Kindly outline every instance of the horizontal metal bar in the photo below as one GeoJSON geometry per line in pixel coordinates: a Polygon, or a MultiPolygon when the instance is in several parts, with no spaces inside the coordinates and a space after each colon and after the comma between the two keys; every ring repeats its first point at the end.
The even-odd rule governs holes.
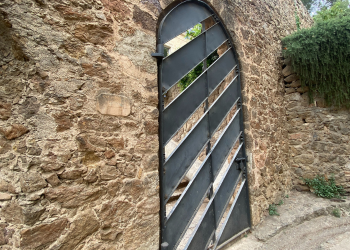
{"type": "Polygon", "coordinates": [[[177,5],[171,12],[169,12],[160,26],[160,32],[158,37],[162,39],[159,43],[165,43],[176,37],[191,28],[195,25],[203,21],[212,15],[210,11],[202,5],[195,3],[191,2],[188,2],[177,5]]]}
{"type": "Polygon", "coordinates": [[[217,100],[202,117],[165,161],[164,166],[164,199],[168,200],[182,179],[199,155],[203,148],[210,139],[207,131],[211,130],[211,136],[216,131],[234,106],[238,97],[238,93],[236,92],[237,86],[237,81],[234,79],[217,100]],[[213,123],[212,119],[219,119],[213,123]],[[209,128],[210,123],[213,127],[209,128]],[[207,122],[209,117],[209,124],[207,122]],[[225,101],[220,101],[222,99],[225,101]]]}
{"type": "Polygon", "coordinates": [[[222,29],[220,25],[216,24],[207,30],[187,44],[179,49],[175,52],[163,60],[162,65],[162,75],[161,84],[164,89],[167,90],[169,89],[180,80],[207,57],[212,53],[222,44],[227,40],[224,30],[222,29]],[[212,39],[206,39],[206,36],[212,39]]]}
{"type": "Polygon", "coordinates": [[[228,240],[238,233],[245,229],[250,227],[249,216],[249,196],[247,184],[246,180],[243,180],[239,191],[225,221],[224,225],[220,233],[218,238],[217,245],[221,245],[228,240]]]}
{"type": "Polygon", "coordinates": [[[211,186],[211,180],[210,165],[208,161],[206,164],[202,165],[201,170],[196,173],[195,178],[191,180],[187,187],[169,215],[165,225],[166,225],[164,232],[164,239],[169,245],[169,249],[175,249],[181,240],[186,231],[203,201],[208,191],[211,186]]]}

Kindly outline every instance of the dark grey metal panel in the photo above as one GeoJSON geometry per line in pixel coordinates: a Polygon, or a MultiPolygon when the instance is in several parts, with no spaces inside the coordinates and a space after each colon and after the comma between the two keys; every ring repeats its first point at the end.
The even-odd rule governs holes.
{"type": "Polygon", "coordinates": [[[236,158],[239,154],[240,149],[242,148],[242,143],[231,160],[230,166],[226,172],[223,180],[214,196],[210,201],[205,212],[200,221],[194,233],[193,237],[188,244],[188,249],[205,249],[204,247],[206,246],[210,238],[209,236],[213,234],[216,229],[232,195],[239,180],[240,175],[241,171],[237,169],[235,161],[236,158]],[[215,212],[211,212],[215,210],[215,212]]]}
{"type": "MultiPolygon", "coordinates": [[[[230,167],[226,173],[226,174],[223,181],[221,182],[220,186],[215,194],[214,202],[216,227],[218,226],[222,217],[233,194],[238,183],[241,172],[237,167],[237,163],[235,162],[234,161],[236,157],[234,157],[231,162],[230,167]]],[[[240,150],[241,146],[240,148],[237,150],[240,150]]]]}
{"type": "MultiPolygon", "coordinates": [[[[163,113],[164,122],[163,139],[165,145],[168,141],[187,120],[195,111],[199,105],[203,103],[207,97],[206,88],[207,81],[206,83],[207,74],[217,76],[211,80],[213,81],[217,81],[212,83],[212,86],[218,86],[224,79],[228,73],[226,71],[216,72],[209,68],[207,72],[202,74],[183,92],[165,109],[163,113]]],[[[227,61],[221,60],[222,56],[213,64],[219,64],[220,67],[226,67],[227,61]]],[[[235,66],[231,65],[231,70],[227,71],[230,72],[235,66]]]]}
{"type": "Polygon", "coordinates": [[[222,81],[223,77],[221,76],[226,76],[232,69],[234,65],[237,65],[234,54],[233,49],[229,49],[225,54],[220,57],[218,63],[213,64],[209,69],[208,81],[209,83],[209,93],[210,93],[217,87],[217,83],[222,81]]]}
{"type": "Polygon", "coordinates": [[[238,82],[236,77],[231,83],[225,90],[211,107],[209,110],[209,114],[210,120],[209,119],[210,134],[212,135],[216,129],[220,124],[226,115],[231,109],[232,107],[235,103],[239,96],[239,92],[237,90],[238,82]]]}
{"type": "Polygon", "coordinates": [[[213,151],[211,155],[212,159],[211,158],[212,164],[212,168],[214,179],[215,179],[220,170],[227,158],[232,148],[236,143],[239,139],[239,137],[241,133],[240,129],[239,116],[239,112],[242,110],[240,109],[238,110],[237,110],[234,116],[231,120],[226,129],[221,136],[221,137],[213,147],[213,151]]]}
{"type": "Polygon", "coordinates": [[[213,14],[210,11],[202,5],[200,5],[197,3],[190,2],[186,2],[179,5],[170,12],[165,18],[161,26],[160,35],[161,39],[161,43],[165,43],[170,40],[174,38],[207,18],[213,14]]]}
{"type": "Polygon", "coordinates": [[[187,244],[185,248],[187,250],[205,250],[207,247],[212,237],[215,230],[215,218],[214,214],[215,214],[212,200],[210,201],[208,205],[204,215],[195,230],[195,233],[193,237],[187,244]]]}
{"type": "Polygon", "coordinates": [[[245,229],[250,227],[249,210],[249,197],[247,183],[245,180],[242,184],[241,189],[239,193],[231,208],[225,223],[223,231],[220,233],[220,237],[218,240],[218,245],[222,244],[233,237],[235,235],[245,229]]]}
{"type": "MultiPolygon", "coordinates": [[[[224,31],[220,25],[216,24],[206,31],[181,48],[174,53],[164,59],[162,65],[162,86],[166,91],[170,88],[185,76],[190,71],[207,57],[219,47],[223,42],[227,40],[224,31]],[[212,39],[206,39],[206,36],[210,37],[212,39]]],[[[231,64],[231,67],[236,64],[231,64]]]]}
{"type": "Polygon", "coordinates": [[[182,179],[185,174],[188,170],[190,166],[195,160],[205,145],[208,141],[208,133],[207,135],[209,129],[207,119],[208,112],[205,116],[202,118],[191,131],[190,133],[178,147],[168,160],[164,165],[164,199],[168,199],[179,183],[182,179]]]}
{"type": "Polygon", "coordinates": [[[209,161],[203,164],[195,177],[195,181],[192,180],[189,184],[178,202],[176,206],[169,216],[169,218],[166,222],[166,227],[164,231],[164,239],[169,245],[169,249],[173,249],[179,242],[181,237],[184,232],[188,227],[205,197],[211,185],[211,179],[210,166],[209,161]]]}
{"type": "Polygon", "coordinates": [[[206,82],[206,74],[203,74],[183,92],[164,110],[164,125],[163,136],[164,144],[166,144],[169,140],[192,114],[207,97],[206,82]]]}
{"type": "Polygon", "coordinates": [[[216,130],[228,112],[233,106],[239,94],[235,90],[237,81],[233,80],[229,86],[225,90],[214,104],[210,108],[196,125],[189,133],[185,139],[181,142],[177,148],[164,164],[164,199],[167,200],[175,190],[178,184],[182,179],[209,139],[209,135],[216,130]],[[208,122],[208,115],[209,117],[209,125],[208,122]],[[210,134],[207,133],[210,129],[210,134]]]}

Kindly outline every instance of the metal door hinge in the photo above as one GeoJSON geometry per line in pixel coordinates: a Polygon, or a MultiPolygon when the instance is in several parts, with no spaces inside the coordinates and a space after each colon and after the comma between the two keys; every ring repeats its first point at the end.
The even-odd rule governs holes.
{"type": "Polygon", "coordinates": [[[151,56],[157,58],[157,59],[161,59],[164,58],[164,45],[162,44],[158,44],[157,47],[157,51],[155,53],[151,53],[151,56]]]}

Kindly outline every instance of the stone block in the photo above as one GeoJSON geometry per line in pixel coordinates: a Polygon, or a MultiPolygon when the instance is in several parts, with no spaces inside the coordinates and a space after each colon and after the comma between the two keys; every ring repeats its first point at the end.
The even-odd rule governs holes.
{"type": "Polygon", "coordinates": [[[13,197],[9,194],[0,192],[0,201],[2,201],[11,200],[12,198],[13,197]]]}
{"type": "Polygon", "coordinates": [[[295,163],[300,164],[313,164],[314,160],[314,156],[313,155],[303,154],[302,155],[296,156],[293,158],[295,163]]]}
{"type": "Polygon", "coordinates": [[[297,88],[301,86],[301,81],[299,80],[295,81],[294,81],[288,86],[292,88],[297,88]]]}
{"type": "Polygon", "coordinates": [[[29,172],[27,173],[22,175],[21,179],[20,180],[21,188],[23,192],[32,192],[37,191],[47,186],[47,182],[43,179],[39,173],[35,172],[29,172]]]}
{"type": "Polygon", "coordinates": [[[305,93],[309,91],[309,88],[307,87],[300,87],[297,89],[297,93],[298,92],[302,94],[305,93]]]}
{"type": "Polygon", "coordinates": [[[75,208],[99,198],[101,194],[100,188],[88,188],[84,185],[73,185],[75,186],[60,185],[60,186],[53,188],[46,189],[45,196],[49,201],[61,203],[62,207],[69,208],[75,208]]]}
{"type": "Polygon", "coordinates": [[[76,216],[71,224],[69,229],[67,233],[60,243],[55,246],[54,249],[61,250],[69,250],[73,249],[83,240],[88,236],[95,232],[99,229],[100,224],[93,210],[90,209],[81,213],[76,216]]]}
{"type": "Polygon", "coordinates": [[[293,68],[292,70],[292,66],[289,65],[285,67],[282,71],[283,76],[287,77],[288,76],[294,73],[293,68]]]}
{"type": "Polygon", "coordinates": [[[51,243],[55,241],[61,235],[62,231],[66,228],[68,221],[67,219],[60,219],[51,223],[43,224],[27,229],[22,230],[20,234],[21,234],[21,249],[43,249],[51,243]]]}
{"type": "Polygon", "coordinates": [[[20,124],[12,124],[11,126],[0,128],[0,133],[4,135],[6,139],[10,140],[15,139],[23,135],[28,132],[29,132],[29,129],[26,127],[20,124]]]}
{"type": "Polygon", "coordinates": [[[291,74],[293,75],[290,75],[283,80],[288,83],[299,80],[299,76],[295,74],[291,74]]]}
{"type": "Polygon", "coordinates": [[[134,7],[133,16],[133,21],[134,19],[135,23],[140,24],[142,28],[155,32],[156,31],[157,21],[153,19],[153,18],[150,14],[142,10],[137,6],[134,7]]]}
{"type": "Polygon", "coordinates": [[[122,116],[129,116],[131,112],[131,101],[127,98],[123,96],[107,94],[100,94],[97,98],[97,109],[100,113],[105,115],[122,116]]]}

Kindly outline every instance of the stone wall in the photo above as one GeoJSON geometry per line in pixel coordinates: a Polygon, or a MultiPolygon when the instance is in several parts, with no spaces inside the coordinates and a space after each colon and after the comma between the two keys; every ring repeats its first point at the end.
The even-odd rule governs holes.
{"type": "Polygon", "coordinates": [[[305,183],[299,178],[313,178],[317,175],[326,176],[328,179],[333,174],[338,185],[342,185],[348,193],[350,190],[350,114],[349,110],[330,107],[326,107],[323,99],[316,96],[313,103],[310,103],[309,98],[308,88],[302,87],[299,78],[293,71],[289,61],[285,61],[283,72],[285,78],[287,119],[287,127],[289,136],[290,152],[290,161],[292,169],[293,179],[293,183],[299,188],[303,188],[301,185],[305,183]]]}
{"type": "MultiPolygon", "coordinates": [[[[143,0],[1,0],[0,5],[0,232],[1,249],[157,249],[159,239],[158,126],[157,62],[149,55],[155,50],[157,19],[173,1],[143,0]]],[[[253,224],[259,223],[268,206],[291,188],[288,157],[289,153],[288,132],[285,125],[284,88],[279,59],[281,55],[280,38],[296,30],[293,0],[247,0],[227,1],[211,0],[211,4],[218,12],[230,32],[241,63],[247,147],[249,154],[249,174],[253,224]]],[[[303,26],[310,26],[311,20],[298,0],[298,12],[303,26]]]]}
{"type": "Polygon", "coordinates": [[[0,0],[0,134],[0,219],[0,249],[157,249],[159,240],[158,139],[158,119],[157,64],[150,54],[155,48],[156,17],[161,9],[159,4],[137,1],[137,6],[131,1],[60,0],[56,1],[40,0],[0,0]]]}

